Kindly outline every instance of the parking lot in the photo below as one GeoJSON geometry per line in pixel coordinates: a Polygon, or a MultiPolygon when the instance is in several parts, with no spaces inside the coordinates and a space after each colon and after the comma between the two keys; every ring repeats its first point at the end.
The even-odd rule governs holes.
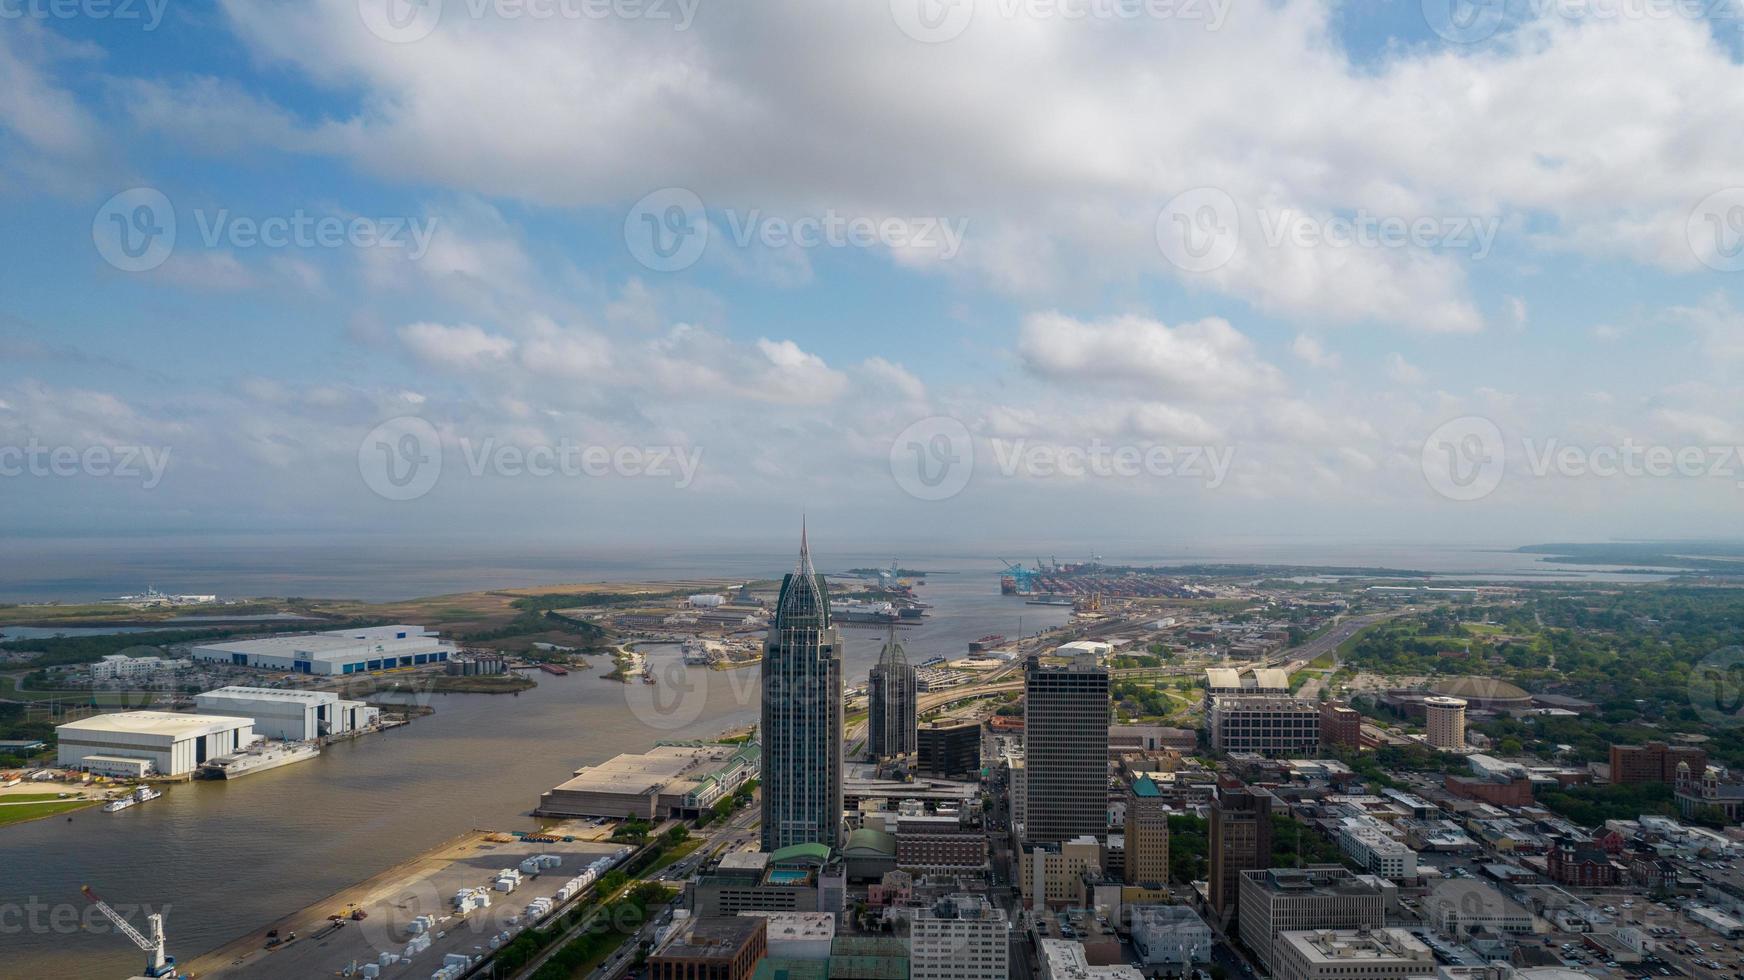
{"type": "Polygon", "coordinates": [[[476,835],[440,854],[429,856],[396,869],[201,958],[201,976],[301,978],[338,975],[350,967],[377,962],[382,953],[403,953],[413,934],[412,921],[424,913],[435,917],[430,948],[381,970],[381,977],[427,977],[450,954],[477,956],[491,949],[492,936],[526,926],[526,921],[513,922],[535,898],[552,897],[563,884],[597,858],[616,853],[617,845],[593,842],[494,842],[476,835]],[[491,892],[492,905],[463,916],[455,913],[452,898],[458,889],[480,886],[489,888],[496,873],[538,853],[559,856],[559,867],[528,876],[513,893],[491,892]],[[349,919],[353,909],[363,909],[363,919],[349,919]],[[328,918],[342,916],[337,925],[328,918]]]}

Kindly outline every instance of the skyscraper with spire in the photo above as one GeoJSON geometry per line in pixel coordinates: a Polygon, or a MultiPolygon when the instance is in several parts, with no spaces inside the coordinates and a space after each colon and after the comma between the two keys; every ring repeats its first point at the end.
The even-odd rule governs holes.
{"type": "Polygon", "coordinates": [[[870,669],[868,681],[868,728],[867,753],[872,760],[880,760],[917,752],[917,677],[915,668],[909,663],[892,625],[878,662],[870,669]]]}
{"type": "Polygon", "coordinates": [[[819,843],[838,848],[843,811],[842,649],[839,633],[831,624],[826,581],[813,568],[804,524],[796,569],[784,578],[762,659],[761,736],[763,752],[762,781],[762,841],[765,852],[801,843],[819,843]]]}

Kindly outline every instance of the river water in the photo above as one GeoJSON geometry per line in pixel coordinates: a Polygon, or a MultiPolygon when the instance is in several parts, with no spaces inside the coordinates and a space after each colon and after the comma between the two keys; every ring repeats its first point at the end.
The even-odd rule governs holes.
{"type": "MultiPolygon", "coordinates": [[[[658,685],[605,681],[599,668],[562,677],[536,674],[540,686],[519,695],[436,695],[430,702],[436,713],[392,732],[332,745],[317,759],[238,780],[177,784],[158,800],[113,815],[91,810],[0,830],[0,975],[115,979],[133,974],[143,957],[119,934],[80,928],[80,885],[89,884],[111,902],[165,911],[170,952],[185,961],[392,866],[469,828],[524,829],[540,793],[567,778],[573,769],[666,739],[706,737],[756,719],[759,675],[755,668],[721,672],[684,667],[670,645],[646,649],[658,685]]],[[[1020,616],[1027,632],[1065,622],[1068,613],[999,596],[993,575],[935,575],[921,591],[936,607],[924,623],[901,631],[912,661],[965,654],[967,641],[995,632],[1016,636],[1020,616]]],[[[846,683],[861,686],[884,638],[879,629],[844,629],[846,683]]]]}

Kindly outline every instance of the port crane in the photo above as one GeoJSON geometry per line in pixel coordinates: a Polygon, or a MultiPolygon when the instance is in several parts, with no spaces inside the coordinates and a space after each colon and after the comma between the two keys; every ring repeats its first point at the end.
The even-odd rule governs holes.
{"type": "Polygon", "coordinates": [[[162,914],[153,913],[146,917],[152,934],[149,939],[138,931],[88,886],[81,886],[81,893],[89,901],[125,935],[142,950],[149,954],[144,975],[153,978],[173,978],[177,976],[174,957],[166,956],[162,914]]]}

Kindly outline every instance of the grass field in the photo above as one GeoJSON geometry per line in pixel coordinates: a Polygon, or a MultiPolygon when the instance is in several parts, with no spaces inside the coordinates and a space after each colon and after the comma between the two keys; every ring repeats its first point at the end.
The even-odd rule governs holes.
{"type": "Polygon", "coordinates": [[[41,802],[12,804],[0,802],[0,826],[4,826],[61,814],[93,806],[100,801],[80,800],[41,802]]]}

